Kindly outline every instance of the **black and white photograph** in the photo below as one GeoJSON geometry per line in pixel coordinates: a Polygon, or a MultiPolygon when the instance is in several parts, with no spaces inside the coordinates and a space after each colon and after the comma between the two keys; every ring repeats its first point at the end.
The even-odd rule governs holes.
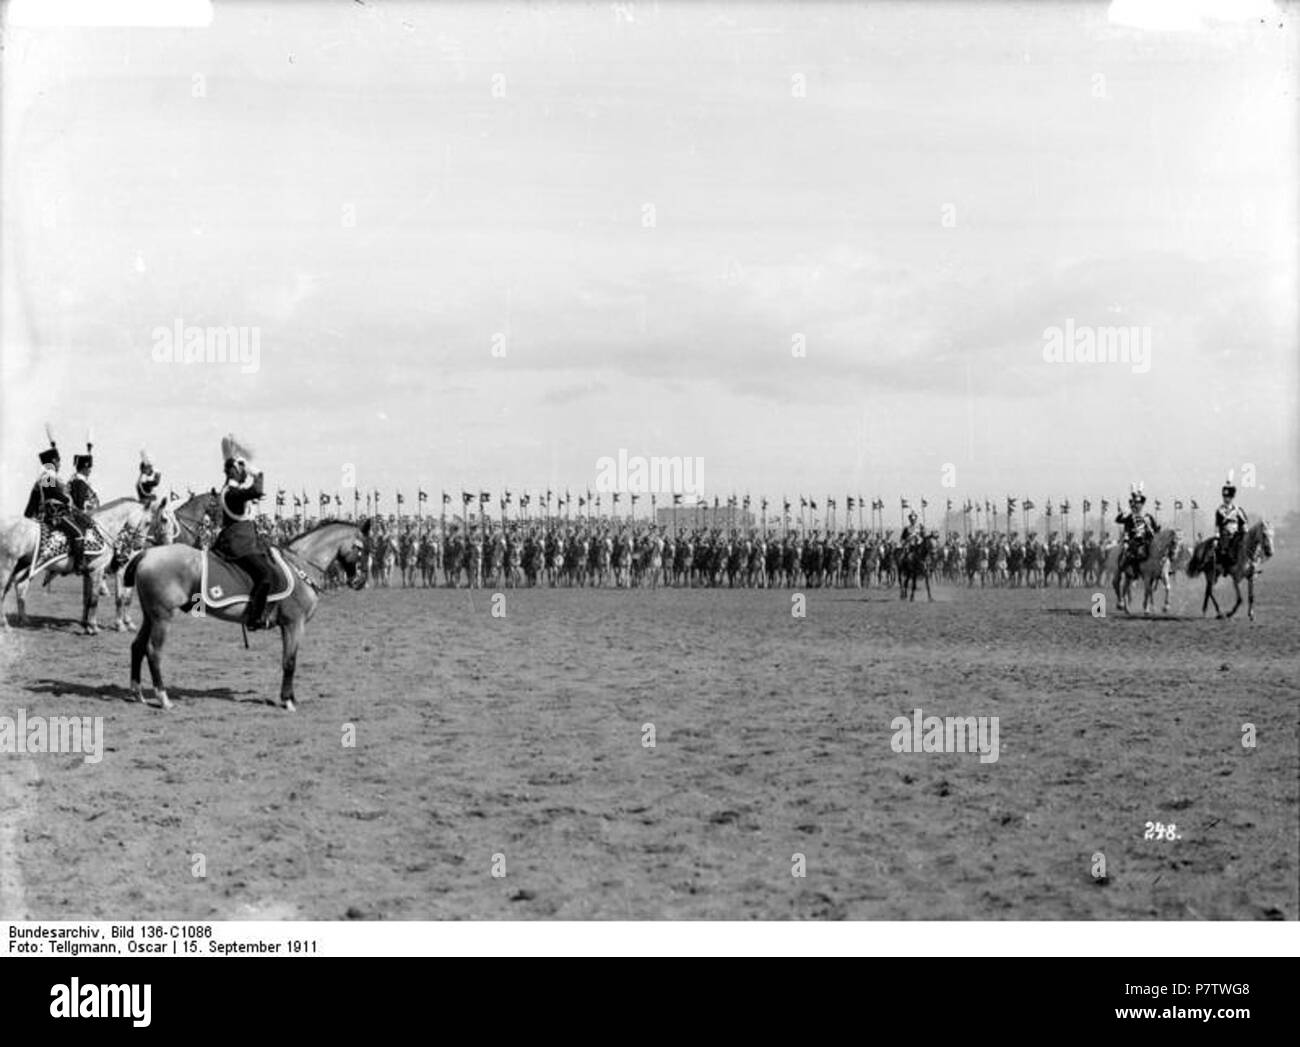
{"type": "Polygon", "coordinates": [[[1206,922],[1221,928],[1300,919],[1300,361],[1297,6],[1268,0],[1062,2],[211,0],[8,0],[0,40],[0,586],[0,910],[6,955],[118,956],[330,951],[298,924],[416,936],[438,926],[656,924],[876,925],[1058,936],[1060,920],[1127,930],[1206,922]]]}

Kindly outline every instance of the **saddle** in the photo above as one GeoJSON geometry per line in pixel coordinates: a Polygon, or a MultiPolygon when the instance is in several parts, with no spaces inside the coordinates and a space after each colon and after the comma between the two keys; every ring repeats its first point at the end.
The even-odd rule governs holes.
{"type": "MultiPolygon", "coordinates": [[[[35,576],[55,561],[69,553],[69,539],[64,531],[42,520],[40,527],[40,535],[33,569],[29,572],[31,576],[35,576]]],[[[85,531],[83,548],[85,558],[89,561],[100,555],[108,546],[108,538],[97,525],[93,524],[85,531]]]]}
{"type": "MultiPolygon", "coordinates": [[[[248,600],[253,588],[252,577],[238,565],[209,550],[204,552],[200,592],[206,607],[212,609],[227,608],[248,600]]],[[[292,567],[284,560],[277,548],[271,546],[270,555],[277,569],[266,605],[282,601],[293,591],[296,575],[306,581],[306,574],[299,569],[292,567]]],[[[192,606],[196,596],[187,607],[192,606]]]]}

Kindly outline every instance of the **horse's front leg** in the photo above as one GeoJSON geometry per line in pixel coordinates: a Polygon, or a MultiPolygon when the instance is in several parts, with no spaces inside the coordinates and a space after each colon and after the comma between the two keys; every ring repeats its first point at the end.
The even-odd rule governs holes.
{"type": "Polygon", "coordinates": [[[133,589],[124,585],[124,570],[120,570],[115,577],[115,601],[116,621],[115,626],[118,631],[126,631],[135,627],[129,616],[129,609],[131,605],[133,594],[133,589]]]}
{"type": "Polygon", "coordinates": [[[83,632],[87,635],[95,635],[101,630],[97,618],[97,612],[100,593],[100,586],[103,579],[102,571],[87,571],[83,576],[83,616],[82,620],[83,632]]]}
{"type": "Polygon", "coordinates": [[[1248,602],[1248,619],[1253,621],[1255,616],[1253,608],[1254,602],[1254,592],[1253,575],[1247,576],[1248,602]]]}
{"type": "Polygon", "coordinates": [[[28,623],[28,618],[26,608],[26,597],[28,588],[32,582],[30,576],[14,585],[17,610],[17,621],[19,625],[24,625],[28,623]]]}
{"type": "Polygon", "coordinates": [[[1231,576],[1233,582],[1235,595],[1235,602],[1233,607],[1227,613],[1227,617],[1231,618],[1239,608],[1242,602],[1242,596],[1240,590],[1240,583],[1238,578],[1234,575],[1231,576]]]}
{"type": "MultiPolygon", "coordinates": [[[[144,653],[149,666],[152,683],[162,709],[173,708],[167,693],[162,672],[162,652],[165,641],[171,612],[155,616],[141,628],[136,643],[144,642],[144,653]]],[[[138,665],[133,644],[132,660],[133,664],[133,684],[138,690],[138,665]]]]}
{"type": "Polygon", "coordinates": [[[1213,589],[1214,581],[1212,575],[1207,571],[1205,577],[1205,591],[1202,604],[1202,615],[1205,615],[1210,604],[1213,600],[1215,606],[1216,616],[1221,617],[1217,603],[1213,598],[1213,589]]]}
{"type": "Polygon", "coordinates": [[[287,711],[295,711],[296,703],[293,685],[298,650],[306,619],[299,617],[292,619],[282,619],[281,627],[282,641],[282,681],[280,695],[281,706],[287,711]]]}
{"type": "Polygon", "coordinates": [[[0,590],[0,630],[6,631],[10,628],[7,615],[4,609],[4,604],[10,589],[13,587],[13,579],[16,572],[16,567],[12,567],[6,573],[6,578],[3,590],[0,590]]]}

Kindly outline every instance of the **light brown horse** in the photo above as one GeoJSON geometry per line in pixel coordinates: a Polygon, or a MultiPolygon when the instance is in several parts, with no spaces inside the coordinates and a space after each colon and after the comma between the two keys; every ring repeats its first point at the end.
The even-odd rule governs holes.
{"type": "Polygon", "coordinates": [[[1204,573],[1206,582],[1201,614],[1206,614],[1208,604],[1213,603],[1218,619],[1225,617],[1213,593],[1214,586],[1221,574],[1226,573],[1233,581],[1236,598],[1235,604],[1225,616],[1231,618],[1242,604],[1240,581],[1246,578],[1248,595],[1248,618],[1254,620],[1254,583],[1256,576],[1262,573],[1262,562],[1273,555],[1273,527],[1267,520],[1260,520],[1248,528],[1240,542],[1237,556],[1229,571],[1222,572],[1215,555],[1215,540],[1211,538],[1198,543],[1186,571],[1191,578],[1204,573]]]}
{"type": "MultiPolygon", "coordinates": [[[[1165,596],[1161,614],[1168,614],[1171,592],[1171,569],[1178,556],[1182,541],[1182,532],[1173,528],[1165,528],[1155,534],[1150,541],[1146,558],[1137,567],[1137,577],[1143,581],[1143,613],[1149,614],[1154,607],[1155,590],[1158,585],[1164,585],[1165,596]]],[[[1118,567],[1122,546],[1116,545],[1109,551],[1106,568],[1111,574],[1113,587],[1119,608],[1130,614],[1129,595],[1134,576],[1131,569],[1121,572],[1118,567]]]]}
{"type": "MultiPolygon", "coordinates": [[[[188,609],[190,616],[241,624],[248,600],[224,600],[222,606],[208,606],[202,591],[206,552],[183,543],[149,548],[130,565],[127,579],[135,584],[144,621],[131,646],[131,691],[142,703],[141,662],[147,657],[154,689],[162,708],[171,708],[162,673],[162,651],[170,625],[179,609],[188,609]]],[[[293,683],[297,654],[304,630],[316,609],[327,571],[337,563],[354,589],[365,587],[365,574],[358,570],[369,525],[368,519],[359,526],[341,521],[325,521],[277,548],[293,573],[290,592],[283,599],[268,605],[282,636],[282,679],[279,702],[288,711],[295,709],[293,683]]]]}

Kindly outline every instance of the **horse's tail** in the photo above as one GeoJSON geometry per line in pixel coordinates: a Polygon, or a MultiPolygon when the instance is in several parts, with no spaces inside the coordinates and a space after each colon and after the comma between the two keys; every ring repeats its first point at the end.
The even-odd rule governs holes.
{"type": "Polygon", "coordinates": [[[123,585],[127,588],[134,588],[135,577],[140,560],[146,550],[139,550],[130,557],[126,566],[123,576],[123,585]]]}
{"type": "Polygon", "coordinates": [[[1195,548],[1186,568],[1187,576],[1194,578],[1207,569],[1208,565],[1207,559],[1208,543],[1202,543],[1195,548]]]}

